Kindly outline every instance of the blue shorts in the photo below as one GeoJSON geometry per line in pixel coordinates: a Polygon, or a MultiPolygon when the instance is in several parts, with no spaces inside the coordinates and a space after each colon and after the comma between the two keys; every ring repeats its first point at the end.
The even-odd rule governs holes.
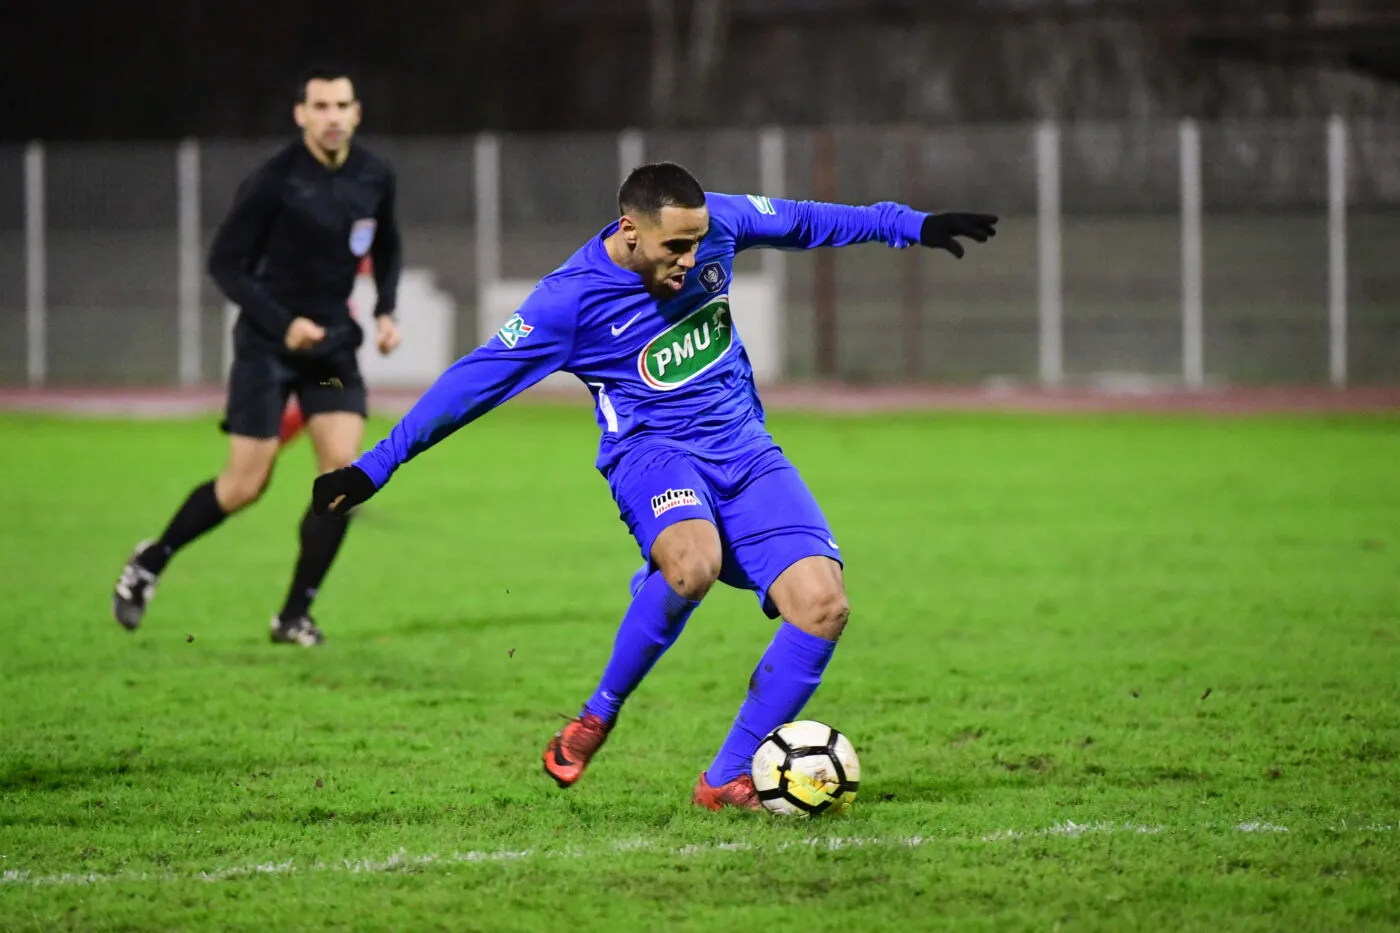
{"type": "Polygon", "coordinates": [[[652,569],[651,550],[662,530],[682,520],[703,519],[715,524],[723,548],[720,583],[755,592],[770,619],[780,615],[769,597],[770,588],[784,570],[803,558],[820,555],[841,562],[840,552],[825,517],[798,472],[776,445],[770,444],[719,463],[674,448],[656,445],[629,452],[610,472],[609,481],[621,517],[638,544],[644,561],[643,576],[652,569]]]}

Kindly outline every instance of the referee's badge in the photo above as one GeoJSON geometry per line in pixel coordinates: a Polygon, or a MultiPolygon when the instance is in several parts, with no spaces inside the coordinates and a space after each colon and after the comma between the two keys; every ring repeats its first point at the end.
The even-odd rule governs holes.
{"type": "Polygon", "coordinates": [[[363,257],[368,253],[374,240],[377,224],[376,220],[372,218],[366,218],[355,221],[351,229],[349,240],[349,246],[352,254],[358,257],[363,257]]]}

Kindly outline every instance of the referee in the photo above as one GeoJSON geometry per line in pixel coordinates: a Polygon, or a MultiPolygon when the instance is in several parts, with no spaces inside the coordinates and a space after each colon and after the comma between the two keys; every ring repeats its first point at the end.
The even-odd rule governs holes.
{"type": "MultiPolygon", "coordinates": [[[[389,165],[351,141],[362,114],[351,80],[343,70],[320,68],[309,71],[299,86],[294,115],[302,136],[286,145],[239,185],[231,210],[212,243],[208,264],[210,275],[240,311],[234,332],[234,356],[222,429],[230,436],[229,459],[220,475],[194,488],[157,540],[140,543],[121,572],[113,593],[114,618],[129,631],[138,628],[164,568],[178,550],[258,499],[267,486],[278,450],[281,418],[291,392],[296,394],[321,474],[350,464],[360,452],[366,414],[366,389],[355,357],[364,333],[349,313],[348,301],[361,259],[370,256],[379,297],[374,313],[378,351],[388,355],[401,340],[393,315],[402,261],[401,243],[394,212],[395,176],[389,165]]],[[[347,532],[346,518],[314,517],[309,508],[300,524],[300,551],[285,604],[271,622],[272,642],[314,646],[324,641],[309,608],[347,532]]]]}

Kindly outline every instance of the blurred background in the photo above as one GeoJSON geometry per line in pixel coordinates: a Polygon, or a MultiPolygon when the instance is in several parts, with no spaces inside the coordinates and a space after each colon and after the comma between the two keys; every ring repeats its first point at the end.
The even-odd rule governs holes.
{"type": "Polygon", "coordinates": [[[642,160],[681,160],[712,190],[850,202],[898,200],[919,207],[1000,213],[1002,234],[963,261],[880,247],[741,257],[737,319],[765,380],[1061,385],[1369,384],[1400,382],[1400,6],[1393,0],[419,0],[396,4],[287,0],[265,7],[170,0],[122,4],[9,2],[0,48],[7,117],[0,126],[0,386],[195,386],[222,379],[229,309],[204,272],[205,250],[241,178],[295,131],[291,111],[299,71],[326,58],[349,66],[365,108],[360,140],[396,165],[407,268],[400,305],[407,338],[402,359],[376,383],[420,384],[496,328],[521,294],[612,218],[620,174],[642,160]]]}

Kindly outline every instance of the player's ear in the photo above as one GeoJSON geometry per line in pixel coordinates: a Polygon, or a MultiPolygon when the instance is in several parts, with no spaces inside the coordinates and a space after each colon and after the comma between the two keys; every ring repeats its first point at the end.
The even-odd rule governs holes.
{"type": "Polygon", "coordinates": [[[630,247],[635,247],[637,243],[638,230],[636,222],[631,216],[624,214],[619,218],[619,230],[623,235],[624,240],[630,247]]]}
{"type": "Polygon", "coordinates": [[[297,103],[294,107],[294,119],[298,127],[304,128],[306,124],[306,108],[304,103],[297,103]]]}

